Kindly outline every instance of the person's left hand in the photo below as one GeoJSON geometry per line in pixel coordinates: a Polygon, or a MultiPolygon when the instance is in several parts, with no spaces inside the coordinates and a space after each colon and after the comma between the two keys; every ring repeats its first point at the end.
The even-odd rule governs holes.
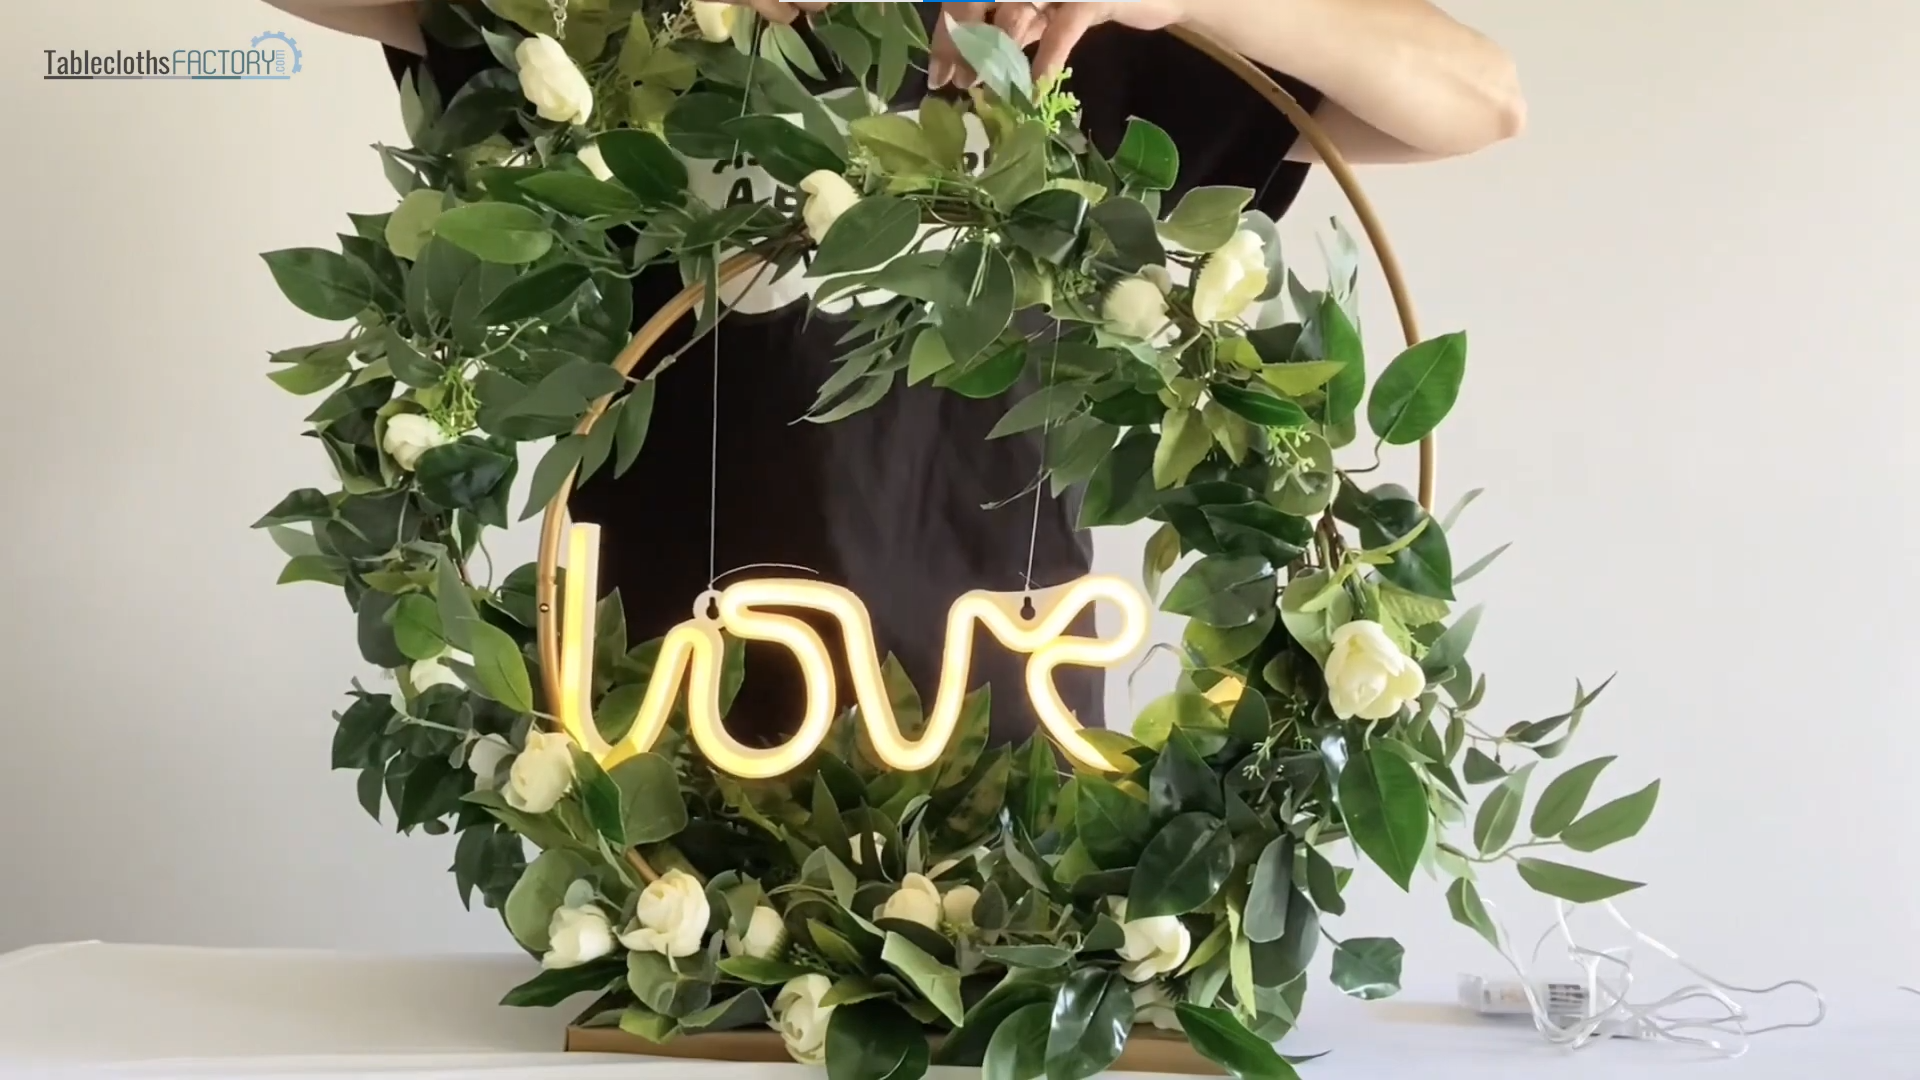
{"type": "Polygon", "coordinates": [[[1161,30],[1182,18],[1183,0],[1133,0],[1129,2],[1052,2],[1037,0],[1033,2],[945,3],[933,44],[929,72],[929,86],[936,88],[950,82],[960,87],[970,86],[976,78],[953,44],[945,22],[949,16],[957,22],[989,22],[1003,30],[1024,48],[1037,44],[1033,62],[1033,73],[1045,76],[1061,69],[1086,32],[1101,23],[1110,21],[1138,29],[1161,30]]]}

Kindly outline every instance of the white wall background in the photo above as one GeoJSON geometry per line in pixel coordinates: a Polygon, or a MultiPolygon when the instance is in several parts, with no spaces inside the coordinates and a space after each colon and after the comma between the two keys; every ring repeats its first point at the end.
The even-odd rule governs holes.
{"type": "MultiPolygon", "coordinates": [[[[1455,538],[1465,559],[1508,539],[1515,549],[1471,590],[1490,605],[1476,660],[1493,678],[1488,720],[1532,719],[1560,709],[1576,677],[1622,676],[1591,717],[1580,754],[1621,753],[1605,794],[1665,777],[1664,804],[1644,837],[1599,863],[1655,885],[1630,902],[1633,917],[1709,966],[1755,982],[1799,973],[1872,990],[1920,979],[1920,821],[1911,774],[1920,757],[1915,488],[1920,396],[1920,162],[1911,113],[1920,96],[1920,11],[1904,0],[1610,0],[1606,3],[1459,0],[1449,6],[1518,54],[1533,102],[1525,141],[1464,162],[1366,176],[1402,252],[1430,330],[1470,327],[1474,350],[1466,399],[1445,432],[1442,498],[1489,486],[1455,538]]],[[[0,757],[0,949],[68,938],[425,950],[510,948],[491,916],[458,909],[441,840],[395,838],[355,807],[351,776],[328,773],[329,714],[358,665],[345,606],[330,589],[273,587],[279,553],[246,526],[290,487],[325,481],[322,458],[295,436],[305,407],[265,381],[264,353],[322,333],[281,301],[254,253],[326,240],[351,210],[379,211],[391,202],[368,143],[400,136],[393,95],[375,47],[300,26],[306,72],[290,83],[42,83],[43,50],[233,43],[289,21],[251,0],[73,0],[9,6],[4,71],[13,161],[0,175],[9,228],[0,298],[9,336],[0,406],[0,488],[10,518],[0,584],[10,631],[0,670],[8,712],[0,757]]],[[[1409,981],[1438,984],[1494,958],[1448,920],[1436,888],[1406,899],[1366,878],[1342,933],[1397,933],[1410,943],[1409,981]]],[[[1302,237],[1339,204],[1321,180],[1292,223],[1302,237]]],[[[1141,534],[1108,539],[1101,561],[1132,573],[1141,534]]],[[[1545,909],[1496,884],[1517,926],[1544,925],[1545,909]]],[[[1377,279],[1368,336],[1383,357],[1393,334],[1377,279]]]]}

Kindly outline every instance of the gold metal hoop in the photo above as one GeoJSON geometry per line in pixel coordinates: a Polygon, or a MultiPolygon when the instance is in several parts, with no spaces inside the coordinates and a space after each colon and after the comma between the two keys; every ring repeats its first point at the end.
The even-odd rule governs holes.
{"type": "MultiPolygon", "coordinates": [[[[1183,27],[1171,32],[1239,77],[1285,116],[1313,148],[1346,197],[1382,269],[1408,347],[1420,341],[1415,314],[1402,270],[1369,199],[1337,147],[1308,111],[1258,65],[1211,38],[1183,27]]],[[[539,544],[536,588],[538,649],[544,691],[549,702],[560,700],[561,684],[557,614],[559,557],[575,473],[569,473],[545,511],[539,544]]],[[[624,376],[629,374],[672,328],[701,302],[705,288],[696,282],[655,311],[611,364],[624,376]]],[[[1431,434],[1420,442],[1418,497],[1423,507],[1432,508],[1436,475],[1436,444],[1431,434]]],[[[718,269],[720,284],[759,267],[761,259],[744,253],[731,258],[718,269]]],[[[587,434],[613,401],[611,394],[595,402],[576,429],[576,434],[587,434]]]]}

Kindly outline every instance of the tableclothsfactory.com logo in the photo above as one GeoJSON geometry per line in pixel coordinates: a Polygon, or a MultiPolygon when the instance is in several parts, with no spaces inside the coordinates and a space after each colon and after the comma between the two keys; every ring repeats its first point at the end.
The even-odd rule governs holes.
{"type": "Polygon", "coordinates": [[[45,49],[46,65],[44,80],[286,80],[302,71],[302,55],[294,39],[281,31],[268,31],[253,38],[249,47],[226,49],[182,48],[160,53],[152,50],[103,52],[45,49]]]}

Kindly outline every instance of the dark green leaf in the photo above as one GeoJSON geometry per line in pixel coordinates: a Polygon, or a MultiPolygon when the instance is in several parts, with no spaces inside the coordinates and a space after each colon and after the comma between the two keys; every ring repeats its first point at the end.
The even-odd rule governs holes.
{"type": "Polygon", "coordinates": [[[447,210],[435,222],[435,235],[486,261],[501,264],[519,264],[537,261],[551,249],[555,238],[541,215],[525,206],[498,202],[472,204],[447,210]]]}
{"type": "Polygon", "coordinates": [[[333,509],[326,496],[316,489],[301,489],[290,494],[251,527],[255,529],[307,521],[329,521],[333,516],[333,509]]]}
{"type": "Polygon", "coordinates": [[[878,999],[835,1007],[830,1019],[826,1041],[827,1073],[829,1080],[916,1080],[924,1073],[929,1057],[928,1044],[920,1026],[896,1004],[878,999]]]}
{"type": "Polygon", "coordinates": [[[517,459],[496,446],[478,439],[470,438],[428,450],[417,462],[415,476],[423,496],[436,506],[448,510],[479,511],[506,484],[510,484],[517,469],[517,459]]]}
{"type": "Polygon", "coordinates": [[[1381,576],[1412,593],[1444,600],[1453,600],[1451,553],[1444,533],[1417,502],[1400,489],[1389,485],[1364,494],[1345,484],[1335,502],[1336,513],[1359,528],[1365,548],[1387,548],[1430,521],[1411,542],[1394,553],[1392,562],[1380,568],[1381,576]]]}
{"type": "Polygon", "coordinates": [[[795,123],[777,116],[756,115],[740,117],[723,125],[723,131],[737,139],[741,147],[749,154],[776,180],[784,184],[796,186],[817,170],[839,174],[846,172],[846,163],[835,152],[795,123]]]}
{"type": "Polygon", "coordinates": [[[1223,383],[1215,383],[1208,389],[1213,399],[1229,410],[1253,422],[1267,427],[1290,428],[1305,427],[1310,419],[1300,406],[1263,389],[1245,388],[1223,383]]]}
{"type": "Polygon", "coordinates": [[[1474,930],[1498,950],[1502,947],[1495,927],[1481,900],[1473,883],[1464,877],[1454,881],[1447,893],[1450,912],[1455,921],[1474,930]]]}
{"type": "Polygon", "coordinates": [[[1135,1010],[1128,986],[1118,974],[1091,967],[1073,973],[1059,991],[1052,1008],[1045,1054],[1047,1080],[1087,1080],[1107,1070],[1118,1058],[1133,1027],[1135,1010]]]}
{"type": "Polygon", "coordinates": [[[1105,779],[1082,777],[1078,789],[1075,825],[1081,842],[1097,865],[1107,869],[1117,869],[1136,865],[1140,851],[1151,835],[1152,818],[1147,805],[1105,779]]]}
{"type": "MultiPolygon", "coordinates": [[[[725,131],[725,125],[741,115],[741,106],[734,98],[712,93],[690,93],[679,98],[666,116],[664,129],[667,144],[686,157],[698,161],[727,161],[733,157],[737,147],[736,138],[725,131]]],[[[609,155],[608,166],[613,169],[613,159],[609,155]]]]}
{"type": "Polygon", "coordinates": [[[1368,406],[1369,427],[1388,445],[1405,445],[1419,441],[1437,427],[1456,403],[1463,378],[1466,358],[1466,336],[1460,332],[1425,341],[1412,347],[1391,362],[1375,384],[1368,406]]]}
{"type": "MultiPolygon", "coordinates": [[[[936,379],[936,384],[968,398],[979,400],[997,397],[1011,388],[1018,380],[1026,364],[1027,354],[1022,344],[1017,343],[991,353],[967,366],[949,368],[936,379]]],[[[937,337],[936,333],[922,336],[937,337]]]]}
{"type": "Polygon", "coordinates": [[[519,189],[540,202],[565,214],[581,218],[608,218],[620,221],[630,220],[641,216],[644,207],[639,199],[622,186],[579,173],[554,170],[532,175],[520,181],[519,189]]]}
{"type": "Polygon", "coordinates": [[[750,990],[681,1018],[680,1027],[685,1033],[714,1032],[764,1027],[769,1017],[766,1001],[759,991],[750,990]]]}
{"type": "Polygon", "coordinates": [[[544,852],[526,868],[512,890],[503,908],[503,914],[509,930],[524,947],[536,953],[545,952],[551,945],[549,931],[552,914],[561,904],[570,885],[588,873],[588,865],[583,857],[573,851],[558,849],[544,852]]]}
{"type": "Polygon", "coordinates": [[[281,291],[300,310],[321,319],[336,321],[353,318],[371,302],[371,286],[364,272],[342,254],[318,248],[301,248],[269,252],[262,255],[281,291]]]}
{"type": "Polygon", "coordinates": [[[1242,922],[1243,932],[1250,941],[1261,943],[1279,940],[1286,932],[1289,901],[1294,893],[1292,886],[1293,845],[1291,837],[1282,835],[1268,844],[1257,860],[1242,922]]]}
{"type": "MultiPolygon", "coordinates": [[[[955,362],[963,368],[993,345],[1010,323],[1014,307],[1014,284],[1011,264],[999,249],[970,244],[955,252],[949,264],[955,274],[955,295],[951,301],[937,306],[941,336],[955,362]]],[[[1023,342],[1018,348],[1019,366],[1025,366],[1026,351],[1023,342]]]]}
{"type": "MultiPolygon", "coordinates": [[[[1186,731],[1176,727],[1170,733],[1149,777],[1149,809],[1156,820],[1163,820],[1181,813],[1200,813],[1215,817],[1224,816],[1225,810],[1220,777],[1203,759],[1186,731]]],[[[1208,711],[1208,719],[1217,719],[1208,711]]]]}
{"type": "Polygon", "coordinates": [[[1129,895],[1127,913],[1130,919],[1183,914],[1199,909],[1217,894],[1226,881],[1233,864],[1232,836],[1222,820],[1204,813],[1188,813],[1174,818],[1155,835],[1143,852],[1129,895]]]}
{"type": "Polygon", "coordinates": [[[1078,528],[1089,529],[1101,526],[1129,524],[1143,518],[1153,509],[1158,497],[1152,481],[1151,470],[1158,439],[1153,433],[1136,431],[1123,438],[1094,471],[1088,482],[1078,521],[1078,528]]]}
{"type": "Polygon", "coordinates": [[[998,1025],[988,1045],[983,1064],[983,1080],[1035,1080],[1045,1073],[1052,1009],[1048,1003],[1034,1003],[1016,1010],[998,1025]]]}
{"type": "Polygon", "coordinates": [[[1506,770],[1476,747],[1472,747],[1467,750],[1463,770],[1466,781],[1471,784],[1487,783],[1503,779],[1507,774],[1506,770]]]}
{"type": "Polygon", "coordinates": [[[525,520],[547,509],[568,482],[581,462],[586,446],[585,436],[569,435],[555,442],[536,468],[531,481],[527,505],[520,518],[525,520]]]}
{"type": "Polygon", "coordinates": [[[863,199],[845,212],[828,231],[808,270],[809,276],[818,277],[868,269],[882,264],[903,252],[916,236],[919,225],[919,205],[907,199],[882,195],[863,199]]]}
{"type": "Polygon", "coordinates": [[[1129,186],[1151,191],[1164,191],[1172,188],[1178,180],[1180,161],[1178,151],[1172,138],[1165,130],[1145,120],[1136,117],[1130,119],[1121,145],[1112,162],[1113,171],[1129,186]]]}
{"type": "Polygon", "coordinates": [[[1299,1074],[1274,1048],[1271,1043],[1250,1032],[1232,1012],[1183,1003],[1176,1006],[1176,1014],[1183,1030],[1195,1050],[1239,1080],[1297,1080],[1299,1074]]]}
{"type": "Polygon", "coordinates": [[[1544,839],[1558,836],[1580,815],[1598,777],[1616,758],[1611,755],[1591,760],[1568,770],[1553,780],[1544,790],[1534,809],[1530,822],[1531,831],[1535,837],[1544,839]]]}
{"type": "Polygon", "coordinates": [[[625,400],[616,434],[618,448],[616,457],[614,476],[623,476],[631,467],[644,446],[649,429],[656,393],[656,384],[650,380],[636,384],[625,400]]]}
{"type": "Polygon", "coordinates": [[[1510,841],[1518,823],[1534,763],[1530,763],[1508,775],[1488,797],[1475,817],[1473,832],[1476,846],[1482,854],[1490,854],[1503,848],[1510,841]]]}
{"type": "Polygon", "coordinates": [[[1145,266],[1163,265],[1166,260],[1166,253],[1161,243],[1152,213],[1139,200],[1128,198],[1110,198],[1089,209],[1088,215],[1104,234],[1114,250],[1119,268],[1130,272],[1145,266]]]}
{"type": "Polygon", "coordinates": [[[1216,627],[1231,628],[1253,623],[1274,608],[1277,599],[1273,566],[1262,556],[1208,556],[1195,564],[1170,589],[1160,609],[1173,614],[1187,616],[1216,627]]]}
{"type": "Polygon", "coordinates": [[[1346,907],[1341,891],[1340,877],[1333,865],[1315,849],[1308,847],[1307,852],[1307,869],[1308,887],[1311,898],[1317,907],[1328,914],[1338,916],[1345,913],[1346,907]]]}
{"type": "Polygon", "coordinates": [[[466,628],[469,650],[474,657],[473,666],[482,688],[490,697],[518,713],[527,714],[534,711],[532,690],[525,662],[518,645],[507,633],[482,620],[475,619],[466,628]]]}
{"type": "Polygon", "coordinates": [[[1484,608],[1477,605],[1459,617],[1456,622],[1436,639],[1422,658],[1422,666],[1431,678],[1438,678],[1463,660],[1476,632],[1484,608]]]}
{"type": "Polygon", "coordinates": [[[1285,934],[1278,940],[1266,943],[1250,943],[1251,980],[1257,987],[1269,989],[1286,986],[1302,976],[1313,958],[1320,938],[1319,913],[1315,906],[1296,890],[1287,903],[1287,926],[1285,934]]]}
{"type": "Polygon", "coordinates": [[[1641,887],[1642,883],[1618,879],[1576,867],[1534,858],[1519,858],[1517,866],[1519,874],[1528,886],[1539,892],[1575,903],[1591,903],[1606,900],[1641,887]]]}
{"type": "Polygon", "coordinates": [[[609,774],[619,793],[620,811],[626,845],[659,843],[675,836],[687,827],[688,815],[673,764],[655,753],[642,753],[617,764],[609,774]]]}
{"type": "Polygon", "coordinates": [[[688,177],[685,165],[658,137],[649,132],[630,129],[618,129],[603,133],[595,140],[608,168],[619,182],[646,204],[656,205],[674,202],[687,187],[688,177]]]}
{"type": "Polygon", "coordinates": [[[1320,359],[1341,363],[1341,370],[1328,382],[1326,411],[1328,438],[1336,448],[1351,442],[1355,434],[1357,410],[1366,392],[1367,377],[1363,347],[1359,333],[1335,297],[1327,296],[1323,300],[1312,323],[1313,335],[1320,343],[1320,359]]]}
{"type": "Polygon", "coordinates": [[[1041,192],[1047,181],[1049,138],[1044,126],[1037,121],[1025,121],[1002,137],[994,147],[989,166],[977,181],[999,209],[1007,213],[1041,192]]]}
{"type": "Polygon", "coordinates": [[[551,310],[573,295],[591,276],[588,267],[573,263],[561,263],[518,279],[499,293],[486,307],[482,319],[488,325],[499,325],[538,316],[551,310]]]}
{"type": "Polygon", "coordinates": [[[1039,259],[1056,264],[1063,263],[1076,248],[1090,208],[1085,197],[1077,193],[1063,190],[1045,190],[1024,200],[1013,209],[1004,228],[1007,238],[1039,259]]]}
{"type": "Polygon", "coordinates": [[[499,1004],[506,1006],[540,1008],[556,1006],[577,994],[602,991],[623,981],[625,973],[624,961],[602,959],[579,967],[545,971],[508,991],[499,1004]]]}
{"type": "Polygon", "coordinates": [[[1340,942],[1332,960],[1331,981],[1349,996],[1368,1001],[1384,999],[1399,991],[1405,949],[1393,938],[1356,938],[1340,942]]]}
{"type": "Polygon", "coordinates": [[[1604,804],[1569,824],[1561,834],[1562,841],[1571,849],[1582,852],[1591,852],[1637,835],[1649,820],[1658,799],[1660,782],[1656,781],[1639,791],[1604,804]]]}
{"type": "Polygon", "coordinates": [[[1350,758],[1338,781],[1340,807],[1355,844],[1404,889],[1408,888],[1425,847],[1430,823],[1426,790],[1414,766],[1404,758],[1375,746],[1350,758]]]}
{"type": "Polygon", "coordinates": [[[905,978],[955,1026],[963,1023],[964,1011],[960,994],[960,973],[937,960],[900,933],[889,931],[882,952],[882,960],[905,978]]]}

